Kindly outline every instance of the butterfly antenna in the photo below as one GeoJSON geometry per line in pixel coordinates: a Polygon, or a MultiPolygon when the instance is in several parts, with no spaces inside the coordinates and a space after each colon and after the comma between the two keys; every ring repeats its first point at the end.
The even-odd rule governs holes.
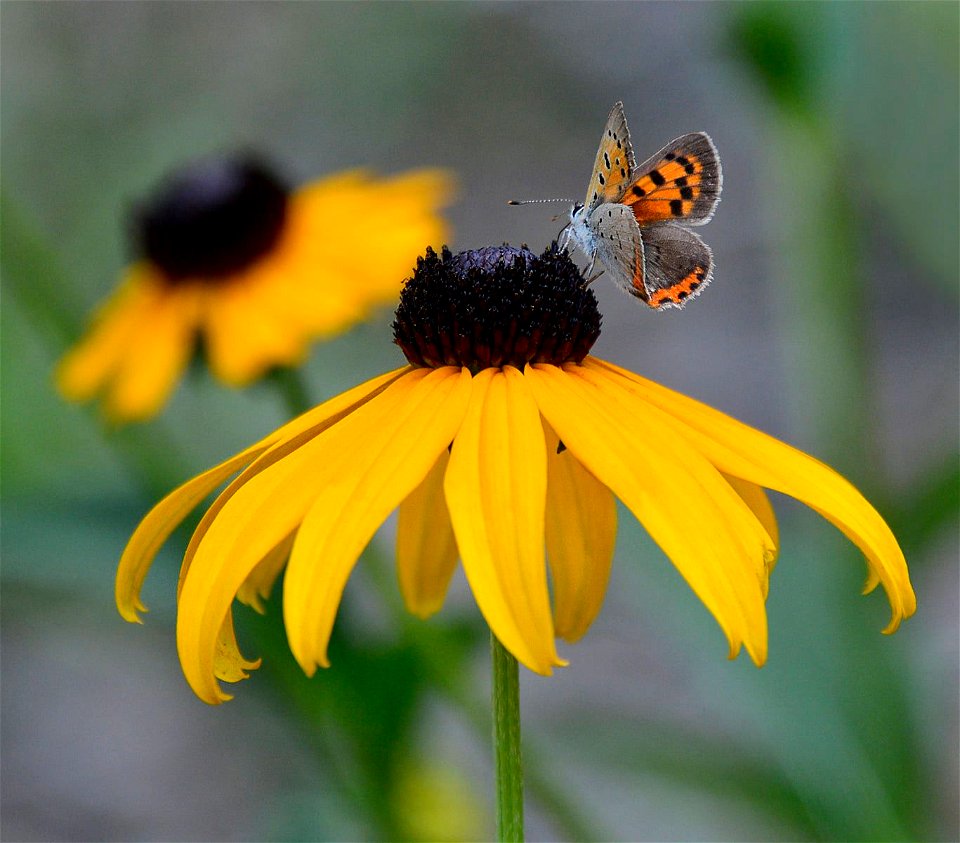
{"type": "Polygon", "coordinates": [[[575,200],[563,198],[557,198],[553,199],[539,199],[517,200],[508,200],[506,204],[516,206],[530,204],[548,203],[559,202],[574,203],[575,200]]]}

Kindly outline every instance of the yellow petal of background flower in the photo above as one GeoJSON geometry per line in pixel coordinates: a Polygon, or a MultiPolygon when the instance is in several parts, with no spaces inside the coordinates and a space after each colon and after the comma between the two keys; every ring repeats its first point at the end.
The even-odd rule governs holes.
{"type": "Polygon", "coordinates": [[[442,606],[458,557],[457,547],[443,491],[443,481],[449,459],[449,453],[445,448],[424,479],[399,506],[397,536],[397,566],[400,589],[408,610],[419,617],[426,618],[438,611],[442,606]]]}
{"type": "Polygon", "coordinates": [[[262,260],[246,273],[220,288],[211,289],[204,312],[208,359],[214,375],[228,385],[243,386],[262,374],[271,365],[295,365],[305,355],[309,338],[303,330],[297,330],[297,323],[284,319],[282,313],[276,313],[275,301],[283,292],[262,260]]]}
{"type": "Polygon", "coordinates": [[[486,369],[476,375],[469,409],[454,444],[444,483],[446,499],[466,575],[483,616],[498,639],[520,661],[537,673],[550,675],[553,666],[565,664],[557,657],[549,600],[544,553],[544,528],[547,476],[544,435],[539,413],[522,374],[510,366],[502,370],[486,369]]]}
{"type": "Polygon", "coordinates": [[[594,620],[602,606],[614,553],[617,527],[616,503],[613,494],[576,460],[568,449],[557,454],[559,439],[551,427],[546,432],[548,475],[546,517],[546,545],[553,586],[554,622],[556,634],[571,643],[582,637],[594,620]]]}
{"type": "MultiPolygon", "coordinates": [[[[221,483],[275,445],[297,446],[302,437],[309,438],[324,426],[378,392],[410,368],[404,367],[375,378],[328,401],[292,420],[240,453],[186,482],[163,498],[142,520],[131,537],[121,557],[116,580],[116,599],[119,612],[128,621],[139,622],[138,611],[145,611],[138,597],[145,577],[159,549],[173,531],[196,506],[221,483]]],[[[219,497],[210,510],[218,511],[222,503],[219,497]]],[[[186,558],[181,571],[181,582],[187,566],[186,558]]],[[[272,458],[286,452],[274,449],[272,458]]],[[[187,556],[192,556],[189,546],[187,556]]]]}
{"type": "Polygon", "coordinates": [[[129,267],[121,285],[98,310],[86,335],[65,354],[58,365],[55,376],[58,389],[68,400],[85,401],[92,397],[121,364],[131,338],[148,327],[150,317],[163,293],[162,286],[149,266],[141,263],[129,267]]]}
{"type": "Polygon", "coordinates": [[[472,386],[469,370],[448,367],[434,370],[414,370],[398,387],[366,405],[322,437],[318,492],[297,533],[284,584],[284,616],[292,652],[309,676],[318,666],[328,666],[327,645],[345,583],[364,548],[389,514],[419,485],[456,434],[464,415],[472,386]]]}
{"type": "Polygon", "coordinates": [[[157,299],[154,306],[139,329],[128,337],[122,361],[116,369],[108,389],[104,409],[109,418],[118,422],[146,419],[156,414],[168,399],[193,353],[193,344],[199,316],[200,288],[185,285],[169,289],[157,299]]]}
{"type": "Polygon", "coordinates": [[[755,516],[712,465],[673,432],[666,417],[618,387],[611,376],[596,378],[582,366],[527,366],[526,375],[543,414],[573,455],[628,506],[712,613],[728,637],[731,658],[743,643],[756,664],[762,664],[766,658],[767,632],[765,608],[757,572],[765,555],[773,555],[772,543],[755,516]]]}
{"type": "Polygon", "coordinates": [[[867,589],[882,581],[891,606],[891,621],[883,632],[890,633],[896,630],[901,620],[914,614],[916,601],[903,555],[895,538],[884,520],[854,486],[832,469],[810,456],[715,409],[606,362],[588,358],[584,366],[615,374],[647,401],[660,407],[684,426],[686,437],[724,473],[781,492],[804,502],[840,529],[866,556],[870,572],[867,589]]]}
{"type": "Polygon", "coordinates": [[[341,266],[345,264],[344,255],[349,255],[349,269],[352,279],[342,290],[351,293],[357,312],[353,318],[361,318],[375,305],[392,302],[400,293],[403,279],[409,276],[413,266],[411,256],[420,253],[428,244],[437,248],[449,240],[450,228],[437,211],[451,200],[454,180],[448,171],[433,169],[419,169],[391,176],[382,176],[359,170],[307,186],[299,192],[310,211],[301,215],[305,220],[311,217],[324,220],[324,238],[312,237],[316,251],[313,257],[324,266],[341,266]],[[365,221],[361,227],[353,223],[358,219],[365,221]]]}

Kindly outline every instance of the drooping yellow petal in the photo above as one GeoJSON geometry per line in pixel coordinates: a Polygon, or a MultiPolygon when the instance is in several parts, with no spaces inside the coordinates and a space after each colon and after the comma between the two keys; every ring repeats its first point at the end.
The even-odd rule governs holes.
{"type": "Polygon", "coordinates": [[[269,598],[274,583],[288,560],[294,539],[295,532],[285,538],[262,559],[239,588],[237,594],[237,601],[249,606],[259,613],[264,615],[265,609],[263,601],[269,598]]]}
{"type": "Polygon", "coordinates": [[[109,419],[118,422],[147,419],[155,415],[166,402],[180,378],[192,355],[199,313],[199,289],[191,286],[181,286],[166,290],[164,294],[158,297],[148,319],[128,338],[122,360],[114,373],[106,395],[104,410],[109,419]]]}
{"type": "Polygon", "coordinates": [[[248,660],[241,653],[237,644],[234,628],[232,611],[228,611],[218,634],[214,659],[214,672],[217,678],[229,682],[237,682],[249,677],[249,672],[260,667],[261,659],[248,660]]]}
{"type": "Polygon", "coordinates": [[[444,483],[445,494],[465,573],[480,609],[492,631],[515,657],[535,672],[549,676],[554,665],[563,665],[556,652],[547,584],[544,541],[547,470],[543,428],[537,407],[523,376],[511,366],[502,370],[486,369],[475,376],[470,406],[454,445],[444,483]]]}
{"type": "Polygon", "coordinates": [[[549,426],[546,432],[548,471],[546,522],[546,545],[553,585],[555,634],[571,643],[581,639],[602,607],[614,553],[617,527],[616,502],[611,492],[581,465],[567,448],[558,454],[559,438],[549,426]]]}
{"type": "Polygon", "coordinates": [[[63,396],[72,401],[86,401],[94,396],[122,362],[131,337],[147,328],[150,315],[154,310],[163,288],[149,267],[143,264],[136,264],[127,269],[123,282],[98,310],[86,335],[65,354],[59,363],[55,375],[57,387],[63,396]]]}
{"type": "MultiPolygon", "coordinates": [[[[342,430],[353,431],[372,415],[385,423],[410,413],[407,400],[426,373],[420,369],[406,372],[375,397],[319,435],[314,436],[252,476],[225,502],[198,544],[180,593],[177,629],[178,650],[186,678],[199,697],[213,704],[225,698],[214,677],[213,664],[218,631],[237,591],[264,557],[302,521],[317,497],[356,477],[357,462],[366,453],[363,441],[351,435],[345,445],[342,430]]],[[[285,586],[284,612],[292,643],[300,631],[289,615],[292,606],[296,612],[296,597],[307,598],[291,590],[291,579],[297,583],[295,542],[285,586]]],[[[329,560],[315,556],[309,563],[323,568],[329,560]]],[[[302,538],[305,527],[301,525],[297,540],[302,538]]],[[[416,419],[421,431],[424,419],[416,419]]],[[[368,423],[364,429],[375,435],[368,423]]],[[[346,516],[339,508],[335,515],[346,516]]]]}
{"type": "MultiPolygon", "coordinates": [[[[202,539],[222,508],[247,481],[295,450],[344,418],[364,403],[379,394],[389,385],[411,370],[405,367],[373,379],[333,398],[301,415],[272,433],[261,442],[266,446],[260,455],[225,488],[205,513],[189,542],[181,567],[178,585],[178,602],[189,569],[202,539]]],[[[291,531],[255,565],[237,591],[237,598],[260,612],[263,608],[261,598],[268,597],[272,585],[289,556],[294,535],[291,531]]],[[[216,661],[228,658],[224,654],[234,654],[242,660],[236,640],[226,641],[224,637],[233,635],[233,625],[225,625],[221,627],[215,655],[214,675],[221,679],[227,678],[216,671],[216,661]]]]}
{"type": "Polygon", "coordinates": [[[130,622],[141,622],[138,612],[147,610],[139,598],[143,582],[157,552],[172,532],[184,519],[211,491],[253,459],[267,447],[263,445],[255,445],[188,481],[163,498],[142,520],[132,535],[120,559],[115,586],[116,603],[121,617],[130,622]]]}
{"type": "Polygon", "coordinates": [[[768,534],[774,546],[774,553],[763,560],[762,568],[758,571],[761,581],[764,597],[767,597],[769,589],[769,577],[775,566],[779,547],[779,535],[778,526],[773,508],[763,488],[740,478],[724,475],[725,479],[751,509],[768,534]]]}
{"type": "Polygon", "coordinates": [[[442,606],[458,557],[457,547],[443,491],[443,481],[449,459],[449,452],[444,449],[424,479],[399,506],[397,534],[397,565],[400,588],[408,610],[419,617],[426,618],[438,611],[442,606]]]}
{"type": "Polygon", "coordinates": [[[742,643],[759,666],[766,658],[767,630],[764,602],[757,575],[758,561],[773,553],[772,543],[755,516],[714,467],[670,429],[667,416],[640,401],[607,377],[598,377],[581,366],[527,366],[526,375],[542,413],[574,456],[629,507],[718,621],[728,639],[732,658],[742,643]]]}
{"type": "Polygon", "coordinates": [[[324,425],[376,394],[409,369],[404,367],[373,379],[330,400],[292,420],[243,451],[184,483],[156,504],[140,523],[129,540],[119,563],[116,581],[116,600],[120,616],[131,622],[139,622],[138,612],[146,610],[139,598],[143,582],[157,552],[172,532],[201,501],[226,479],[249,464],[273,446],[286,443],[291,448],[303,437],[309,437],[324,425]]]}
{"type": "Polygon", "coordinates": [[[284,585],[284,615],[292,652],[309,676],[318,665],[328,667],[327,644],[346,581],[365,546],[389,514],[419,485],[457,433],[466,410],[472,386],[469,370],[448,367],[434,370],[416,370],[407,379],[406,390],[387,391],[329,432],[320,443],[319,491],[301,525],[295,540],[284,585]]]}
{"type": "Polygon", "coordinates": [[[684,436],[724,473],[791,496],[805,503],[835,525],[865,554],[869,568],[868,590],[879,582],[884,585],[891,607],[891,620],[884,632],[891,633],[897,629],[901,620],[914,614],[916,602],[903,553],[887,524],[855,487],[832,469],[814,458],[715,409],[606,362],[588,358],[584,366],[610,373],[619,378],[646,401],[659,407],[675,419],[684,436]]]}
{"type": "Polygon", "coordinates": [[[249,466],[228,485],[206,511],[190,540],[182,562],[178,585],[178,597],[198,547],[213,522],[226,503],[252,478],[347,416],[360,406],[379,394],[391,384],[410,371],[410,367],[404,367],[372,379],[309,410],[279,428],[261,442],[266,445],[249,466]]]}

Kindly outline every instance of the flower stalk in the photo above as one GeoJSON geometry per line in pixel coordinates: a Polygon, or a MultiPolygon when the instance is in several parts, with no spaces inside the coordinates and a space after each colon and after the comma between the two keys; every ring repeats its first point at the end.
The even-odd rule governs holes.
{"type": "Polygon", "coordinates": [[[497,839],[502,843],[520,843],[524,840],[523,823],[523,777],[520,730],[519,683],[518,663],[515,657],[505,649],[496,636],[491,631],[493,737],[494,743],[497,808],[497,839]]]}

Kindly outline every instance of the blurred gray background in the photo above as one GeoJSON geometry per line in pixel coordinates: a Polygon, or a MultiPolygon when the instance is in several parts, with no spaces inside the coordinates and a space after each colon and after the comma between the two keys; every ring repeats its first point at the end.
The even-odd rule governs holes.
{"type": "MultiPolygon", "coordinates": [[[[826,460],[860,487],[890,521],[904,545],[921,608],[894,638],[879,635],[888,610],[883,596],[859,597],[864,567],[840,535],[811,511],[779,499],[783,547],[769,596],[770,661],[760,672],[745,657],[729,664],[720,629],[625,510],[607,605],[585,640],[561,651],[572,664],[549,679],[523,672],[523,714],[532,767],[550,782],[528,798],[530,840],[572,835],[546,790],[574,809],[595,840],[957,839],[958,677],[957,474],[958,376],[958,8],[956,4],[360,3],[5,3],[0,7],[3,227],[2,839],[7,840],[371,839],[428,832],[378,825],[361,794],[348,800],[266,670],[238,687],[235,701],[214,710],[195,700],[181,676],[173,637],[175,577],[186,536],[177,534],[148,579],[146,626],[126,626],[113,608],[113,573],[123,543],[158,491],[143,480],[144,465],[160,456],[175,483],[238,450],[283,420],[284,411],[266,385],[235,393],[193,372],[156,422],[110,431],[91,409],[66,406],[51,389],[51,368],[129,261],[124,212],[173,165],[212,150],[253,147],[266,153],[296,182],[361,164],[386,173],[421,165],[450,167],[459,179],[453,250],[505,242],[544,248],[560,229],[551,206],[507,207],[507,198],[582,196],[605,116],[622,99],[640,160],[685,131],[707,130],[721,150],[724,200],[703,235],[717,258],[714,285],[682,312],[652,313],[598,281],[604,329],[594,353],[699,398],[826,460]]],[[[455,704],[426,690],[408,747],[413,773],[387,785],[394,797],[448,807],[450,839],[489,837],[492,789],[486,739],[455,704]]],[[[314,351],[305,375],[317,400],[400,363],[386,310],[370,323],[314,351]]],[[[364,636],[377,643],[393,637],[361,569],[350,584],[364,636]]],[[[427,625],[478,624],[472,600],[459,574],[449,606],[427,625]]],[[[469,650],[467,684],[482,709],[489,689],[483,644],[469,650]]],[[[349,771],[351,754],[333,738],[333,757],[349,771]]]]}

